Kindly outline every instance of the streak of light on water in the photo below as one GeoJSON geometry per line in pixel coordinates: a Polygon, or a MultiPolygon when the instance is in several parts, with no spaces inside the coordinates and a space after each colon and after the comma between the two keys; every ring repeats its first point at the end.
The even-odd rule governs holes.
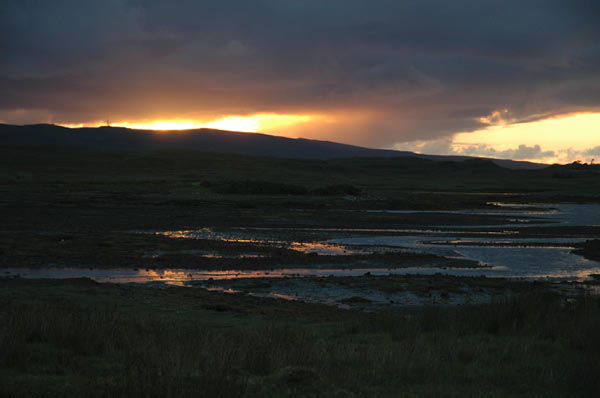
{"type": "Polygon", "coordinates": [[[366,250],[355,249],[351,250],[343,246],[330,243],[316,242],[305,242],[276,240],[267,238],[251,237],[229,232],[217,232],[210,228],[204,228],[196,230],[160,231],[153,233],[173,238],[202,239],[215,240],[227,242],[242,243],[258,245],[266,245],[276,247],[289,249],[304,253],[313,253],[323,255],[342,255],[369,254],[366,250]]]}
{"type": "Polygon", "coordinates": [[[324,277],[362,276],[367,275],[379,276],[390,275],[417,274],[430,275],[442,272],[457,275],[483,275],[483,268],[458,268],[448,269],[433,267],[429,268],[419,267],[409,267],[400,269],[380,268],[326,269],[287,268],[282,269],[249,271],[237,270],[223,270],[215,271],[184,269],[94,269],[68,268],[3,268],[3,277],[17,277],[33,279],[42,279],[89,278],[98,282],[123,283],[136,283],[159,282],[167,284],[182,285],[191,281],[221,280],[249,278],[266,278],[305,277],[309,276],[324,277]]]}
{"type": "Polygon", "coordinates": [[[442,274],[458,276],[517,277],[528,279],[582,280],[600,272],[600,266],[584,269],[573,267],[567,272],[560,270],[542,270],[538,273],[534,272],[539,269],[531,269],[527,272],[515,275],[513,268],[502,266],[488,266],[480,268],[451,268],[429,267],[383,268],[322,269],[300,269],[294,268],[250,271],[238,270],[213,271],[186,269],[92,269],[70,268],[4,268],[2,277],[17,277],[29,279],[48,279],[89,278],[98,282],[119,283],[142,283],[157,282],[183,286],[190,282],[199,281],[262,278],[337,277],[359,276],[416,275],[427,275],[442,274]]]}

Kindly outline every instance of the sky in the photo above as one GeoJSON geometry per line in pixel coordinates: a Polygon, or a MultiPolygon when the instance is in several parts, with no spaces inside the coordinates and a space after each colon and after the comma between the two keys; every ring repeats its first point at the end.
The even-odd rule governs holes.
{"type": "Polygon", "coordinates": [[[327,140],[377,148],[391,148],[436,154],[458,154],[550,162],[590,161],[600,155],[600,0],[450,0],[289,0],[222,0],[218,1],[166,0],[0,0],[0,122],[15,124],[52,123],[70,126],[122,125],[132,127],[167,129],[207,127],[327,140]]]}

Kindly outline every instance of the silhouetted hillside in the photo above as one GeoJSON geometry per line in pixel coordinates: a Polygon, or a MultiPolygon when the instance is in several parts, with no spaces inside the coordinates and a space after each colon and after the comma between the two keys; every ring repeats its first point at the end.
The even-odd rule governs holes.
{"type": "MultiPolygon", "coordinates": [[[[404,157],[408,156],[440,161],[461,161],[478,158],[459,156],[426,155],[403,151],[373,149],[325,141],[302,139],[294,139],[255,133],[245,133],[208,129],[200,129],[181,131],[161,131],[139,130],[117,127],[77,128],[72,129],[54,125],[44,124],[20,126],[0,124],[0,143],[4,145],[13,145],[71,147],[110,150],[136,150],[185,149],[250,155],[316,159],[326,159],[356,157],[404,157]]],[[[498,159],[492,159],[496,164],[508,168],[536,169],[545,167],[545,165],[535,163],[498,159]]]]}

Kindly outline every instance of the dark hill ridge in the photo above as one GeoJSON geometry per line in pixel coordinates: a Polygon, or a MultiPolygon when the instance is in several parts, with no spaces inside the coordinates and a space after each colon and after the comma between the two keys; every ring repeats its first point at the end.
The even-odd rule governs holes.
{"type": "MultiPolygon", "coordinates": [[[[299,138],[295,139],[256,133],[246,133],[207,129],[201,129],[178,131],[164,131],[138,130],[119,127],[71,128],[48,124],[18,126],[14,125],[0,124],[0,145],[73,147],[108,150],[139,150],[182,149],[250,155],[295,158],[327,159],[357,157],[414,157],[442,161],[461,161],[479,158],[463,156],[426,155],[403,151],[374,149],[326,141],[312,140],[299,138]]],[[[499,159],[491,159],[497,165],[512,169],[538,169],[547,165],[528,162],[499,159]]]]}

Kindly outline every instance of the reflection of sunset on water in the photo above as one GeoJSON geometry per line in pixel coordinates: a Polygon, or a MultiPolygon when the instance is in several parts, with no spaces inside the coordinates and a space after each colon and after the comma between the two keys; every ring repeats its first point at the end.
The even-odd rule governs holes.
{"type": "MultiPolygon", "coordinates": [[[[316,242],[283,241],[257,237],[251,238],[243,234],[216,232],[209,228],[205,228],[196,230],[162,231],[155,234],[176,238],[205,239],[236,243],[244,243],[275,247],[288,249],[308,254],[314,253],[320,255],[344,255],[367,254],[370,252],[366,250],[351,249],[346,246],[332,243],[316,242]]],[[[249,256],[240,255],[244,258],[249,256]]]]}

